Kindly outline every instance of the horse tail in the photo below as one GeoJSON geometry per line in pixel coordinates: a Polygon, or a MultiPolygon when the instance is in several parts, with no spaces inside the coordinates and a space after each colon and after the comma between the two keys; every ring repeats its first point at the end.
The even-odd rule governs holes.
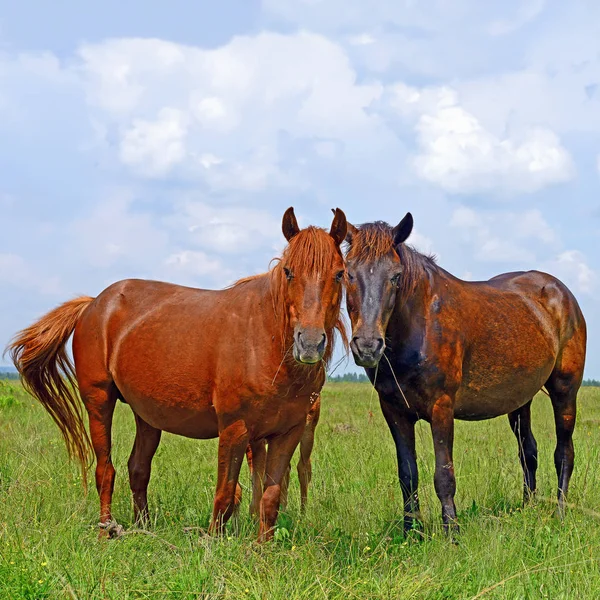
{"type": "Polygon", "coordinates": [[[66,302],[51,311],[27,328],[17,333],[6,350],[19,372],[24,388],[42,404],[58,426],[65,441],[69,456],[78,460],[84,476],[91,457],[91,442],[83,421],[82,404],[77,398],[77,384],[74,368],[66,350],[66,343],[73,332],[78,321],[94,298],[83,296],[66,302]]]}

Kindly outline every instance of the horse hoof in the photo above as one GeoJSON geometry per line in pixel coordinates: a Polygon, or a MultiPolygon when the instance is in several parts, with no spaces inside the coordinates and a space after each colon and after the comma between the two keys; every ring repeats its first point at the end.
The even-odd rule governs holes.
{"type": "Polygon", "coordinates": [[[101,523],[99,523],[100,529],[98,537],[100,539],[112,539],[120,537],[124,534],[125,531],[122,525],[121,525],[114,520],[101,523]]]}
{"type": "Polygon", "coordinates": [[[410,537],[421,541],[424,537],[424,527],[423,523],[419,519],[413,518],[405,518],[404,523],[404,537],[406,538],[410,537]]]}

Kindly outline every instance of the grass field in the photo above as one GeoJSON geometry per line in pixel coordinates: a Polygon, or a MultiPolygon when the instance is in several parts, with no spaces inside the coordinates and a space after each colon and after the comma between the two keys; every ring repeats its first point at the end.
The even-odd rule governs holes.
{"type": "MultiPolygon", "coordinates": [[[[85,497],[77,466],[69,462],[57,428],[43,409],[23,392],[18,383],[0,383],[0,598],[229,598],[233,599],[358,598],[600,598],[600,388],[582,388],[575,436],[576,464],[571,486],[570,509],[562,525],[553,515],[556,480],[552,457],[555,441],[550,400],[541,394],[533,403],[534,432],[539,445],[538,498],[523,510],[520,505],[522,486],[516,444],[505,418],[479,423],[457,423],[455,458],[458,490],[456,498],[462,530],[459,545],[453,546],[441,533],[439,504],[433,489],[433,454],[428,425],[419,424],[417,437],[425,540],[404,539],[401,533],[400,493],[392,441],[379,410],[377,399],[369,384],[330,384],[323,393],[323,406],[313,458],[314,474],[306,517],[299,517],[298,480],[293,475],[288,512],[280,516],[275,542],[260,547],[254,543],[256,527],[248,515],[248,467],[241,469],[245,496],[237,529],[230,525],[225,539],[212,539],[201,532],[209,523],[216,469],[216,441],[193,441],[166,434],[156,455],[149,494],[153,521],[148,533],[133,533],[104,543],[97,540],[98,500],[90,478],[90,493],[85,497]]],[[[126,405],[116,407],[114,461],[118,472],[112,513],[125,527],[134,527],[125,465],[133,441],[134,421],[126,405]]]]}

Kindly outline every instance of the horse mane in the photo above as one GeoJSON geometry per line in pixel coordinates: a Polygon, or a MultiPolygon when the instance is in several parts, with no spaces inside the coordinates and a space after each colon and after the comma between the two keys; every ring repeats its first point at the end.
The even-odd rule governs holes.
{"type": "Polygon", "coordinates": [[[435,255],[426,255],[419,252],[412,246],[403,243],[398,246],[394,246],[394,238],[393,227],[382,221],[377,221],[357,226],[349,245],[346,258],[360,263],[375,262],[395,251],[398,255],[404,270],[398,285],[402,297],[406,297],[412,293],[423,276],[430,273],[437,268],[435,255]]]}
{"type": "MultiPolygon", "coordinates": [[[[288,269],[296,276],[303,274],[310,276],[317,276],[327,272],[331,265],[332,254],[339,252],[332,237],[325,229],[313,225],[301,230],[290,240],[281,257],[275,258],[271,261],[272,266],[268,272],[243,278],[234,283],[229,287],[236,288],[260,279],[268,281],[273,303],[273,308],[281,328],[282,347],[285,348],[290,325],[289,320],[289,312],[285,304],[285,294],[288,283],[284,268],[288,269]]],[[[338,317],[334,323],[326,328],[328,343],[323,359],[326,365],[329,365],[334,349],[334,330],[339,332],[345,351],[348,351],[348,339],[345,325],[340,311],[342,295],[341,293],[338,303],[338,317]]]]}

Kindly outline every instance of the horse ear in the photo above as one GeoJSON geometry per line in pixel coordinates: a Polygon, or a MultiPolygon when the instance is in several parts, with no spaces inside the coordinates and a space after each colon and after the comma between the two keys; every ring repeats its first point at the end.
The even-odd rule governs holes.
{"type": "Polygon", "coordinates": [[[300,231],[297,220],[295,216],[293,207],[289,207],[285,212],[282,221],[282,231],[284,236],[288,242],[300,231]]]}
{"type": "Polygon", "coordinates": [[[393,230],[394,240],[394,245],[397,246],[404,242],[408,238],[411,233],[413,228],[414,222],[413,217],[409,211],[405,216],[400,222],[393,230]]]}
{"type": "MultiPolygon", "coordinates": [[[[345,239],[345,241],[349,243],[350,245],[352,242],[353,236],[357,233],[358,229],[350,223],[351,222],[346,221],[347,225],[347,233],[345,239]]],[[[340,210],[338,209],[331,209],[334,215],[336,214],[336,210],[340,210]]]]}
{"type": "Polygon", "coordinates": [[[336,208],[334,212],[334,218],[331,226],[330,233],[336,244],[338,246],[343,242],[346,237],[348,226],[345,214],[340,208],[336,208]]]}

